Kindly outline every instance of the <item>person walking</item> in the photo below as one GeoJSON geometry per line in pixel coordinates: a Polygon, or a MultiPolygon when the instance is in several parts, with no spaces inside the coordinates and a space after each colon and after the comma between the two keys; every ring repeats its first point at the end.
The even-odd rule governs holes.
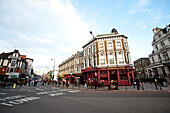
{"type": "Polygon", "coordinates": [[[156,90],[158,90],[157,85],[157,79],[155,78],[154,82],[155,80],[155,86],[156,90]]]}

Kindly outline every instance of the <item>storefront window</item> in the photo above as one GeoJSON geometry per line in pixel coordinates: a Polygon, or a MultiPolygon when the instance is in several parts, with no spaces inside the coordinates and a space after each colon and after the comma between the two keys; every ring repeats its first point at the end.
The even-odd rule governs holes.
{"type": "Polygon", "coordinates": [[[125,74],[120,74],[120,80],[127,80],[127,75],[125,74]]]}
{"type": "Polygon", "coordinates": [[[107,72],[105,71],[101,71],[100,74],[107,74],[107,72]]]}

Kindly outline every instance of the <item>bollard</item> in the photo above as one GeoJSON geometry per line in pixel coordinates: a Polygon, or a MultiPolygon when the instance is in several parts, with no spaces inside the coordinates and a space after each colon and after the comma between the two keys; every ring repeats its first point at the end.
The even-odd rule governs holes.
{"type": "Polygon", "coordinates": [[[13,88],[16,88],[16,84],[15,85],[14,83],[13,88]]]}

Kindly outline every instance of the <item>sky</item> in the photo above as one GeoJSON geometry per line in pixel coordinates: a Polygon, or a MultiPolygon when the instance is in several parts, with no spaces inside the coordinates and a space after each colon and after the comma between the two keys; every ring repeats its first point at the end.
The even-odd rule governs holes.
{"type": "Polygon", "coordinates": [[[119,34],[125,34],[128,38],[128,43],[132,62],[142,57],[147,57],[151,54],[153,49],[152,44],[153,34],[152,29],[156,27],[163,28],[170,23],[170,10],[169,3],[170,5],[170,0],[0,0],[0,53],[5,52],[12,52],[15,48],[19,50],[20,54],[25,55],[29,58],[34,59],[33,66],[34,70],[43,70],[45,71],[53,69],[54,61],[50,59],[55,59],[55,69],[58,69],[58,65],[61,63],[73,54],[74,54],[78,51],[82,51],[82,48],[92,37],[89,32],[92,31],[95,36],[101,34],[110,33],[112,28],[116,28],[119,34]]]}

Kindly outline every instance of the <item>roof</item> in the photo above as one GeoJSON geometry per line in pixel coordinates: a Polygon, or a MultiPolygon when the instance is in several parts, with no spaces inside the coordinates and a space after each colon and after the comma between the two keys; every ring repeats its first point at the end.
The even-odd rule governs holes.
{"type": "Polygon", "coordinates": [[[91,43],[97,39],[105,38],[110,37],[115,37],[122,36],[126,38],[129,38],[127,36],[120,34],[112,33],[109,33],[105,34],[100,34],[95,37],[93,38],[95,39],[92,39],[86,44],[81,48],[83,48],[91,43]]]}

